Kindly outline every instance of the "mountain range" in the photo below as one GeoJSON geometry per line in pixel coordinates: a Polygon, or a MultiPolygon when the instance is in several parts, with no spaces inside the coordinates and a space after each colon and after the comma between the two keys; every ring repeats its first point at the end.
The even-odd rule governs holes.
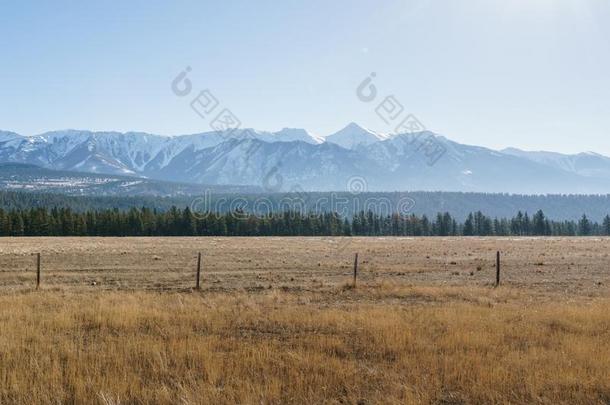
{"type": "Polygon", "coordinates": [[[170,137],[139,132],[97,132],[78,130],[55,131],[33,136],[23,136],[13,132],[0,131],[0,163],[26,164],[59,171],[134,177],[166,182],[177,182],[209,186],[245,186],[267,191],[369,191],[445,191],[490,192],[525,194],[610,194],[610,158],[592,152],[570,155],[548,152],[529,152],[511,148],[500,151],[482,147],[461,144],[431,132],[380,134],[351,123],[341,130],[325,137],[316,136],[303,129],[286,128],[277,132],[242,129],[170,137]]]}

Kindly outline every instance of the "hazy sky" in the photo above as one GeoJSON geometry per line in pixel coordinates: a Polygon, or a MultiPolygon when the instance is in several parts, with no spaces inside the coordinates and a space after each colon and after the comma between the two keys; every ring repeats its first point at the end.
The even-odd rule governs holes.
{"type": "Polygon", "coordinates": [[[298,126],[324,136],[353,121],[383,133],[392,129],[375,114],[376,103],[391,94],[430,129],[459,142],[499,148],[507,146],[573,152],[590,150],[610,155],[610,2],[606,0],[428,0],[210,1],[55,1],[7,1],[0,3],[0,128],[29,135],[55,129],[136,130],[162,134],[179,134],[209,131],[209,121],[196,115],[189,106],[190,97],[176,97],[169,83],[188,65],[194,94],[209,88],[223,106],[231,109],[247,127],[269,130],[298,126]],[[356,98],[356,87],[373,71],[379,99],[367,104],[356,98]]]}

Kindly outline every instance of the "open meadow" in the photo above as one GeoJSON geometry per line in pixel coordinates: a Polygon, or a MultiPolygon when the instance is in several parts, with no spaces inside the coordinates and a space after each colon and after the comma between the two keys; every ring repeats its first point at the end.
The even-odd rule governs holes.
{"type": "Polygon", "coordinates": [[[292,403],[372,404],[401,403],[448,404],[511,403],[610,404],[610,238],[211,238],[0,238],[0,404],[65,403],[133,404],[292,403]],[[197,254],[202,253],[201,290],[194,290],[197,254]],[[496,251],[501,251],[501,286],[494,288],[496,251]],[[41,287],[36,291],[36,253],[41,253],[41,287]],[[359,253],[358,284],[352,285],[354,253],[359,253]]]}

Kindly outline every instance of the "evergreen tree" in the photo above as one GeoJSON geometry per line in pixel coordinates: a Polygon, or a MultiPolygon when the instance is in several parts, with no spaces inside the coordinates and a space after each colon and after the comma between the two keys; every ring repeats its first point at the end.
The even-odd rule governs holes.
{"type": "Polygon", "coordinates": [[[591,235],[591,226],[590,222],[585,214],[584,213],[582,217],[579,221],[578,226],[578,232],[580,236],[587,236],[591,235]]]}
{"type": "Polygon", "coordinates": [[[546,219],[544,214],[542,210],[538,210],[532,219],[533,233],[535,235],[541,236],[546,234],[546,225],[545,223],[546,219]]]}
{"type": "Polygon", "coordinates": [[[531,235],[531,223],[527,211],[524,215],[523,219],[522,228],[522,235],[531,235]]]}
{"type": "Polygon", "coordinates": [[[606,217],[604,218],[602,227],[603,231],[603,235],[608,236],[610,236],[610,215],[606,215],[606,217]]]}
{"type": "Polygon", "coordinates": [[[472,213],[470,213],[464,224],[463,233],[464,236],[472,236],[475,234],[474,221],[474,217],[472,213]]]}
{"type": "Polygon", "coordinates": [[[515,235],[520,236],[524,234],[524,224],[523,226],[524,219],[523,212],[519,211],[516,217],[511,220],[511,231],[513,235],[515,235]]]}
{"type": "Polygon", "coordinates": [[[22,214],[20,211],[13,211],[11,214],[11,233],[9,233],[13,236],[23,236],[25,232],[25,228],[23,219],[22,214]]]}
{"type": "Polygon", "coordinates": [[[421,220],[420,222],[421,232],[421,236],[430,236],[430,224],[428,219],[426,215],[423,215],[421,220]]]}
{"type": "Polygon", "coordinates": [[[182,234],[188,236],[192,236],[196,235],[196,227],[195,218],[192,213],[188,205],[184,210],[182,214],[182,234]]]}

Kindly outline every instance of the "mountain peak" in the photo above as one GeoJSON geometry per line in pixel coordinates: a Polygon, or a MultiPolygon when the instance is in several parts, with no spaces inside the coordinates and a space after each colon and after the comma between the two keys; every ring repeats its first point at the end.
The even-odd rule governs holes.
{"type": "Polygon", "coordinates": [[[355,122],[351,122],[348,124],[341,130],[338,132],[346,131],[363,132],[375,135],[381,139],[385,137],[381,134],[377,132],[370,129],[364,127],[355,122]]]}
{"type": "Polygon", "coordinates": [[[368,129],[362,127],[354,122],[351,122],[345,127],[337,132],[326,137],[327,142],[333,143],[348,149],[353,149],[359,146],[365,146],[377,142],[386,138],[385,136],[368,129]]]}
{"type": "Polygon", "coordinates": [[[277,140],[284,142],[301,141],[314,144],[318,144],[324,142],[323,138],[313,134],[304,129],[298,128],[284,128],[274,134],[277,140]]]}
{"type": "Polygon", "coordinates": [[[356,129],[365,130],[364,128],[355,122],[351,121],[353,122],[348,123],[344,129],[356,129]]]}

